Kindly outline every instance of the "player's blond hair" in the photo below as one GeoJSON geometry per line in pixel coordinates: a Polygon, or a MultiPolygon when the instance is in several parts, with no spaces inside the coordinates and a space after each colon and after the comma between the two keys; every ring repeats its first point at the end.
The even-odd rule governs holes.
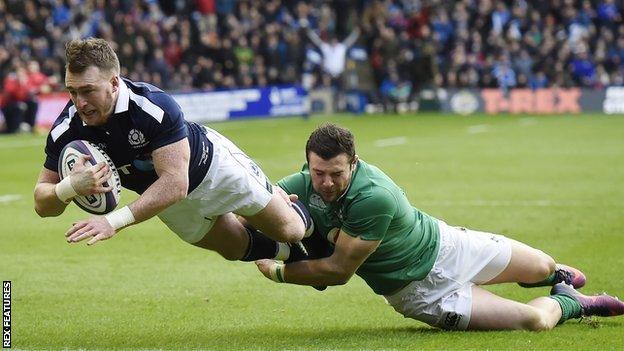
{"type": "Polygon", "coordinates": [[[73,73],[83,73],[89,66],[94,66],[103,71],[112,73],[116,75],[120,74],[120,64],[117,56],[110,44],[103,39],[95,38],[88,38],[81,40],[72,40],[66,44],[66,70],[73,73]]]}

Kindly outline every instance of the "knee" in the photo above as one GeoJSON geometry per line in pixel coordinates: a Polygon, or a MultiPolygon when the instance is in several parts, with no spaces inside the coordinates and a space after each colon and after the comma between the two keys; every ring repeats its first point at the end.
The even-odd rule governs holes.
{"type": "Polygon", "coordinates": [[[522,329],[530,331],[545,331],[550,330],[554,327],[548,322],[548,319],[539,312],[533,313],[524,320],[522,324],[522,329]]]}
{"type": "Polygon", "coordinates": [[[273,237],[276,241],[285,242],[295,242],[299,241],[303,239],[305,233],[305,229],[303,223],[299,217],[296,217],[291,220],[287,220],[281,221],[273,226],[273,229],[269,232],[273,237]]]}
{"type": "Polygon", "coordinates": [[[556,264],[553,258],[546,254],[540,251],[540,258],[534,262],[536,262],[536,266],[535,270],[536,278],[542,280],[547,278],[554,272],[556,268],[556,264]]]}

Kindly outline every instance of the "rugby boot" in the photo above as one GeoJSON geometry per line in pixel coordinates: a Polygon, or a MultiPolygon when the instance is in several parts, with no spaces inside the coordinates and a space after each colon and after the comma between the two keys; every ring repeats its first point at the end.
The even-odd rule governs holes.
{"type": "Polygon", "coordinates": [[[555,272],[556,277],[554,283],[557,284],[562,282],[574,287],[574,289],[578,289],[584,286],[586,282],[586,278],[584,274],[579,270],[573,267],[562,264],[557,264],[555,272]]]}
{"type": "Polygon", "coordinates": [[[288,263],[300,261],[310,259],[307,249],[301,241],[297,241],[299,242],[291,243],[287,243],[290,248],[290,253],[288,259],[284,260],[284,263],[288,263]]]}
{"type": "Polygon", "coordinates": [[[576,290],[584,286],[586,282],[586,278],[584,274],[579,270],[573,267],[562,264],[556,264],[556,267],[553,279],[548,279],[540,282],[534,283],[517,283],[521,286],[527,288],[546,286],[552,286],[562,282],[573,286],[576,290]]]}
{"type": "Polygon", "coordinates": [[[624,302],[620,301],[617,297],[610,296],[605,293],[598,295],[585,295],[577,291],[570,285],[563,283],[559,283],[554,285],[550,293],[552,295],[565,295],[577,301],[581,306],[581,316],[601,316],[605,317],[616,316],[624,314],[624,302]]]}

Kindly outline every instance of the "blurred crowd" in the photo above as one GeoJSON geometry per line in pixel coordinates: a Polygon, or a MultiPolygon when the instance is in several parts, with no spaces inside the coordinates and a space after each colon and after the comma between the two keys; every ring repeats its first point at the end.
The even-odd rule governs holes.
{"type": "MultiPolygon", "coordinates": [[[[36,66],[49,79],[38,87],[30,87],[27,95],[37,94],[42,86],[62,90],[64,45],[68,40],[92,36],[105,38],[114,44],[122,65],[122,75],[134,80],[145,81],[173,91],[203,90],[295,83],[303,84],[306,88],[325,87],[365,87],[372,99],[408,100],[412,95],[426,87],[528,87],[532,88],[580,86],[595,88],[623,84],[624,40],[623,5],[621,0],[553,0],[549,1],[441,0],[275,0],[265,1],[219,0],[0,0],[0,79],[5,85],[23,76],[30,66],[36,66]],[[349,82],[345,84],[344,71],[351,71],[349,82]]],[[[4,87],[2,101],[3,110],[13,97],[8,97],[4,87]]]]}

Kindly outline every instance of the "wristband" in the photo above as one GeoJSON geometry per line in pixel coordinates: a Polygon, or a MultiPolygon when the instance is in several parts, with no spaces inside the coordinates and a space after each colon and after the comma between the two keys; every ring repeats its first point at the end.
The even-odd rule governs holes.
{"type": "Polygon", "coordinates": [[[73,187],[71,183],[71,176],[67,176],[58,183],[55,186],[54,190],[57,197],[63,202],[67,204],[78,194],[73,187]]]}
{"type": "Polygon", "coordinates": [[[104,217],[115,230],[122,228],[131,224],[135,222],[135,218],[132,212],[127,205],[122,208],[114,211],[104,216],[104,217]]]}
{"type": "Polygon", "coordinates": [[[276,262],[270,267],[269,272],[270,279],[276,282],[281,283],[285,282],[284,275],[284,264],[278,263],[276,262]]]}

